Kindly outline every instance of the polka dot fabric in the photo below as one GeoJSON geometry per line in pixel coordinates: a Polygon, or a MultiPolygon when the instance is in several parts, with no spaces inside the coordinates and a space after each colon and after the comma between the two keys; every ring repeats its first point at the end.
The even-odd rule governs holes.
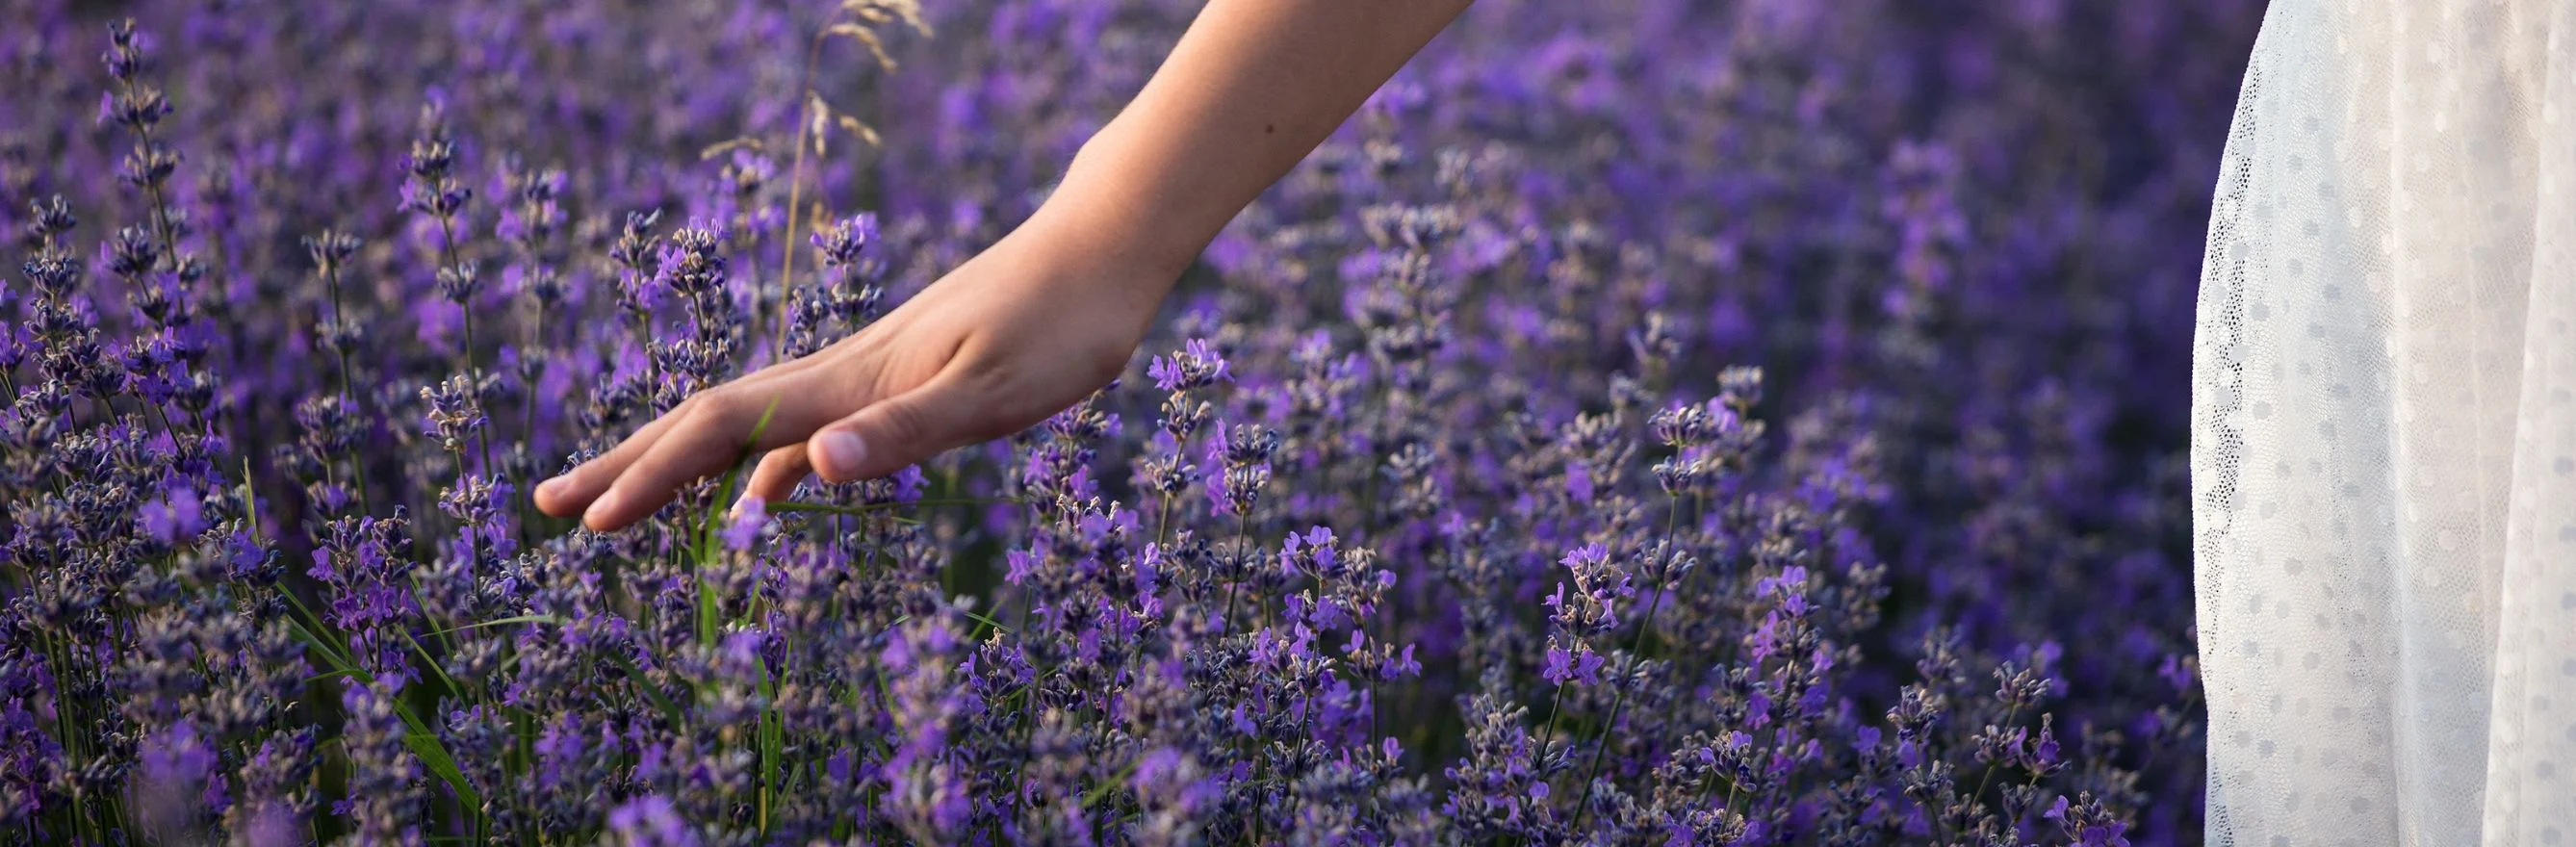
{"type": "Polygon", "coordinates": [[[2195,340],[2192,458],[2200,645],[2209,707],[2208,842],[2243,847],[2358,845],[2576,845],[2576,0],[2273,0],[2243,86],[2213,207],[2195,340]]]}

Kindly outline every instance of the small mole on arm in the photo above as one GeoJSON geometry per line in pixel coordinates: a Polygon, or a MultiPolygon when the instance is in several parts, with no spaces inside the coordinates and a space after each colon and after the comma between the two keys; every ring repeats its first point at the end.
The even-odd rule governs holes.
{"type": "Polygon", "coordinates": [[[1275,124],[1267,124],[1265,127],[1265,134],[1275,134],[1276,128],[1275,124]]]}

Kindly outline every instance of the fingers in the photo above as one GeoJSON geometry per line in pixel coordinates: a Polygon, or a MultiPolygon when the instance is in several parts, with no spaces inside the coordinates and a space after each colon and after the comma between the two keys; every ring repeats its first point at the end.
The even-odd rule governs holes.
{"type": "MultiPolygon", "coordinates": [[[[791,379],[800,376],[827,357],[812,355],[763,369],[712,391],[697,394],[635,432],[606,453],[537,486],[533,499],[542,512],[560,518],[584,513],[636,460],[640,459],[669,430],[705,404],[710,396],[725,392],[762,396],[765,390],[792,385],[791,379]]],[[[774,432],[780,422],[773,421],[774,432]]],[[[803,431],[795,433],[801,439],[803,431]]]]}
{"type": "MultiPolygon", "coordinates": [[[[860,444],[855,460],[834,459],[840,472],[830,478],[842,482],[879,477],[926,459],[958,440],[949,423],[968,408],[960,392],[947,388],[939,391],[917,391],[893,398],[818,431],[817,437],[831,438],[824,451],[847,448],[831,446],[849,438],[860,444]],[[868,444],[881,444],[881,449],[869,450],[868,444]]],[[[790,500],[798,483],[815,473],[813,439],[769,451],[753,470],[743,497],[772,502],[790,500]]]]}
{"type": "Polygon", "coordinates": [[[808,386],[802,378],[766,382],[754,387],[721,390],[705,396],[691,412],[663,432],[616,475],[614,480],[583,512],[583,523],[594,531],[612,531],[645,518],[673,500],[683,486],[731,467],[743,457],[745,448],[763,452],[805,440],[815,427],[846,406],[819,386],[808,386]]]}
{"type": "Polygon", "coordinates": [[[769,451],[753,470],[744,492],[744,498],[754,498],[767,502],[785,501],[791,497],[796,485],[812,473],[805,444],[797,443],[769,451]]]}
{"type": "Polygon", "coordinates": [[[946,373],[919,387],[865,406],[862,410],[817,429],[806,442],[806,462],[827,481],[842,482],[880,477],[927,459],[952,446],[978,440],[991,434],[979,404],[954,373],[946,373]]]}
{"type": "Polygon", "coordinates": [[[538,485],[534,492],[534,500],[540,510],[553,517],[568,517],[578,514],[604,492],[623,470],[639,457],[668,430],[694,410],[693,398],[641,428],[607,452],[538,485]]]}
{"type": "MultiPolygon", "coordinates": [[[[912,390],[874,402],[831,368],[812,368],[815,357],[806,357],[696,396],[639,430],[605,454],[537,487],[534,498],[542,511],[558,516],[578,515],[592,531],[611,532],[645,518],[671,502],[685,485],[732,467],[748,449],[766,452],[748,480],[744,496],[783,501],[810,472],[838,482],[881,477],[956,445],[997,435],[994,423],[1012,412],[975,399],[968,385],[990,383],[967,376],[969,369],[951,368],[912,390]]],[[[1027,406],[1035,398],[1015,397],[999,406],[1027,406]]]]}

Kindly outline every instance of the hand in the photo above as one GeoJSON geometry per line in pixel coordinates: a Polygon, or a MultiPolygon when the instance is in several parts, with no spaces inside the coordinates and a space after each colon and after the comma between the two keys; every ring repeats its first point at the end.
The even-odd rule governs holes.
{"type": "Polygon", "coordinates": [[[558,518],[578,514],[593,531],[610,531],[636,523],[672,501],[682,486],[732,467],[746,443],[765,454],[751,475],[747,497],[784,499],[812,471],[835,483],[884,476],[951,448],[1001,437],[1041,422],[1112,380],[1134,354],[1177,270],[1162,262],[1134,261],[1117,239],[1090,235],[1049,218],[1043,208],[1038,217],[861,331],[812,355],[769,367],[689,398],[608,452],[536,487],[535,503],[558,518]]]}
{"type": "Polygon", "coordinates": [[[1465,7],[1469,1],[1270,3],[1210,2],[1145,89],[1082,147],[1062,184],[1026,225],[851,339],[690,398],[607,453],[535,489],[537,506],[556,517],[580,513],[589,528],[605,531],[631,525],[673,500],[679,487],[732,466],[747,440],[766,454],[752,475],[749,496],[777,500],[812,470],[835,482],[881,476],[955,446],[997,437],[1036,424],[1104,384],[1130,359],[1162,297],[1185,266],[1232,217],[1346,119],[1361,102],[1465,7]]]}

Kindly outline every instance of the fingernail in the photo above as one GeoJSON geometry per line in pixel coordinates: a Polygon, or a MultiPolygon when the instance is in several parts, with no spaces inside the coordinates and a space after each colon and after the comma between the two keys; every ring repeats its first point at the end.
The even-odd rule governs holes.
{"type": "Polygon", "coordinates": [[[753,504],[763,502],[757,495],[746,494],[736,500],[729,509],[727,515],[728,519],[740,519],[753,504]]]}
{"type": "Polygon", "coordinates": [[[823,474],[836,480],[847,481],[856,476],[865,457],[865,447],[863,441],[853,433],[842,431],[831,431],[816,437],[820,455],[816,457],[819,469],[823,474]]]}
{"type": "Polygon", "coordinates": [[[536,487],[534,494],[539,497],[551,499],[564,484],[565,478],[560,475],[543,481],[536,487]]]}
{"type": "Polygon", "coordinates": [[[619,492],[612,490],[603,494],[592,503],[585,512],[583,520],[585,524],[595,526],[601,523],[601,519],[612,512],[620,499],[619,492]]]}

